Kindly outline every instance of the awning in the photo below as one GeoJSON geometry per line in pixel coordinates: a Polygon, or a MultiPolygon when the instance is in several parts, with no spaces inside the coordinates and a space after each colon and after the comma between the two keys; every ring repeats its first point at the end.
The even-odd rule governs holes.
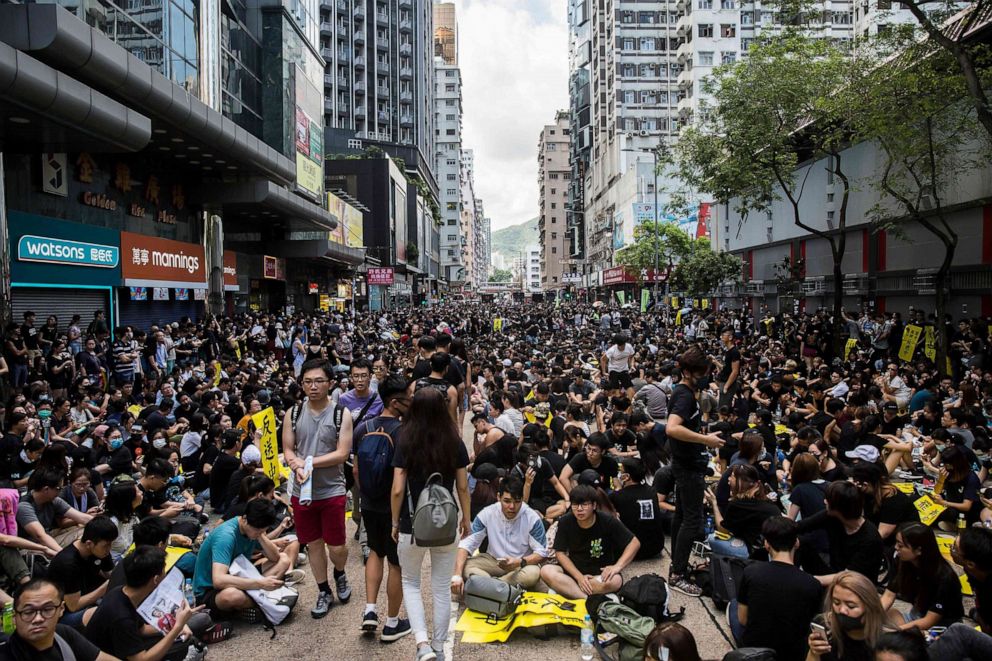
{"type": "Polygon", "coordinates": [[[51,4],[2,4],[0,8],[0,40],[21,51],[27,51],[40,60],[67,72],[93,86],[132,105],[138,110],[173,126],[184,134],[256,171],[288,185],[296,179],[295,163],[201,101],[59,5],[51,4]]]}
{"type": "Polygon", "coordinates": [[[0,128],[0,137],[4,149],[21,146],[52,151],[87,148],[92,145],[101,145],[103,151],[137,151],[143,149],[151,140],[151,119],[118,103],[64,73],[56,70],[6,44],[0,43],[0,114],[3,118],[0,128]]]}
{"type": "Polygon", "coordinates": [[[257,206],[266,207],[285,217],[290,228],[294,225],[300,225],[300,221],[305,221],[305,225],[297,229],[310,229],[314,226],[329,231],[333,230],[337,227],[339,220],[334,214],[273,182],[261,179],[233,184],[214,185],[191,192],[192,198],[224,206],[224,216],[236,216],[239,211],[246,210],[257,211],[257,206]]]}

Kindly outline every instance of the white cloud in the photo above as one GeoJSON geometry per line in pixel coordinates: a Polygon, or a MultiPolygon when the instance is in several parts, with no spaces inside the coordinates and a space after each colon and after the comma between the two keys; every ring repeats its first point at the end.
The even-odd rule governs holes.
{"type": "Polygon", "coordinates": [[[553,123],[556,111],[568,107],[568,52],[566,3],[562,0],[462,0],[457,3],[459,59],[463,80],[464,146],[474,150],[476,194],[484,200],[486,212],[496,228],[524,222],[538,215],[537,148],[540,131],[544,125],[553,123]]]}

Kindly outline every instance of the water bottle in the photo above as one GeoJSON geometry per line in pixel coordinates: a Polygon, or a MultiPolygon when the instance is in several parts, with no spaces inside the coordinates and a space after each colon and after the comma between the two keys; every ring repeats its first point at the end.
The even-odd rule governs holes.
{"type": "Polygon", "coordinates": [[[13,634],[15,630],[13,602],[9,602],[4,605],[2,611],[2,631],[6,634],[13,634]]]}
{"type": "Polygon", "coordinates": [[[587,613],[584,618],[580,636],[580,658],[584,661],[591,661],[594,657],[594,632],[590,617],[587,613]]]}
{"type": "Polygon", "coordinates": [[[957,524],[958,533],[960,534],[966,530],[967,526],[965,515],[963,512],[959,516],[957,524]]]}
{"type": "Polygon", "coordinates": [[[715,530],[714,519],[712,515],[707,515],[705,522],[705,532],[707,536],[713,534],[715,530]]]}
{"type": "Polygon", "coordinates": [[[190,606],[194,605],[195,600],[194,598],[193,583],[192,579],[186,578],[184,582],[183,589],[183,594],[185,599],[190,606]]]}

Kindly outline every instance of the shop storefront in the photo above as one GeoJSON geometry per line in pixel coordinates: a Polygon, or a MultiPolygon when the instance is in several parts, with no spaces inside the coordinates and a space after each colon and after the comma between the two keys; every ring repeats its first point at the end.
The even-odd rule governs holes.
{"type": "Polygon", "coordinates": [[[204,316],[207,284],[205,255],[203,245],[170,240],[122,231],[120,238],[123,286],[117,290],[120,323],[145,330],[154,325],[160,326],[187,317],[197,321],[204,316]]]}
{"type": "Polygon", "coordinates": [[[15,211],[8,211],[10,252],[12,320],[20,322],[25,311],[34,311],[41,326],[49,315],[57,316],[60,330],[65,332],[74,314],[80,315],[84,332],[97,310],[102,311],[110,329],[116,316],[113,299],[114,287],[121,283],[121,255],[118,231],[86,225],[15,211]]]}

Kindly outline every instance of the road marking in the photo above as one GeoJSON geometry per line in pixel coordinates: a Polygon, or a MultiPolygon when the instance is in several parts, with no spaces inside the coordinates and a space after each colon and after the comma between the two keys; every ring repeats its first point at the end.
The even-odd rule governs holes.
{"type": "Polygon", "coordinates": [[[450,661],[454,658],[453,653],[455,638],[455,629],[458,618],[458,602],[451,599],[451,605],[448,635],[444,645],[444,653],[445,661],[450,661]]]}

